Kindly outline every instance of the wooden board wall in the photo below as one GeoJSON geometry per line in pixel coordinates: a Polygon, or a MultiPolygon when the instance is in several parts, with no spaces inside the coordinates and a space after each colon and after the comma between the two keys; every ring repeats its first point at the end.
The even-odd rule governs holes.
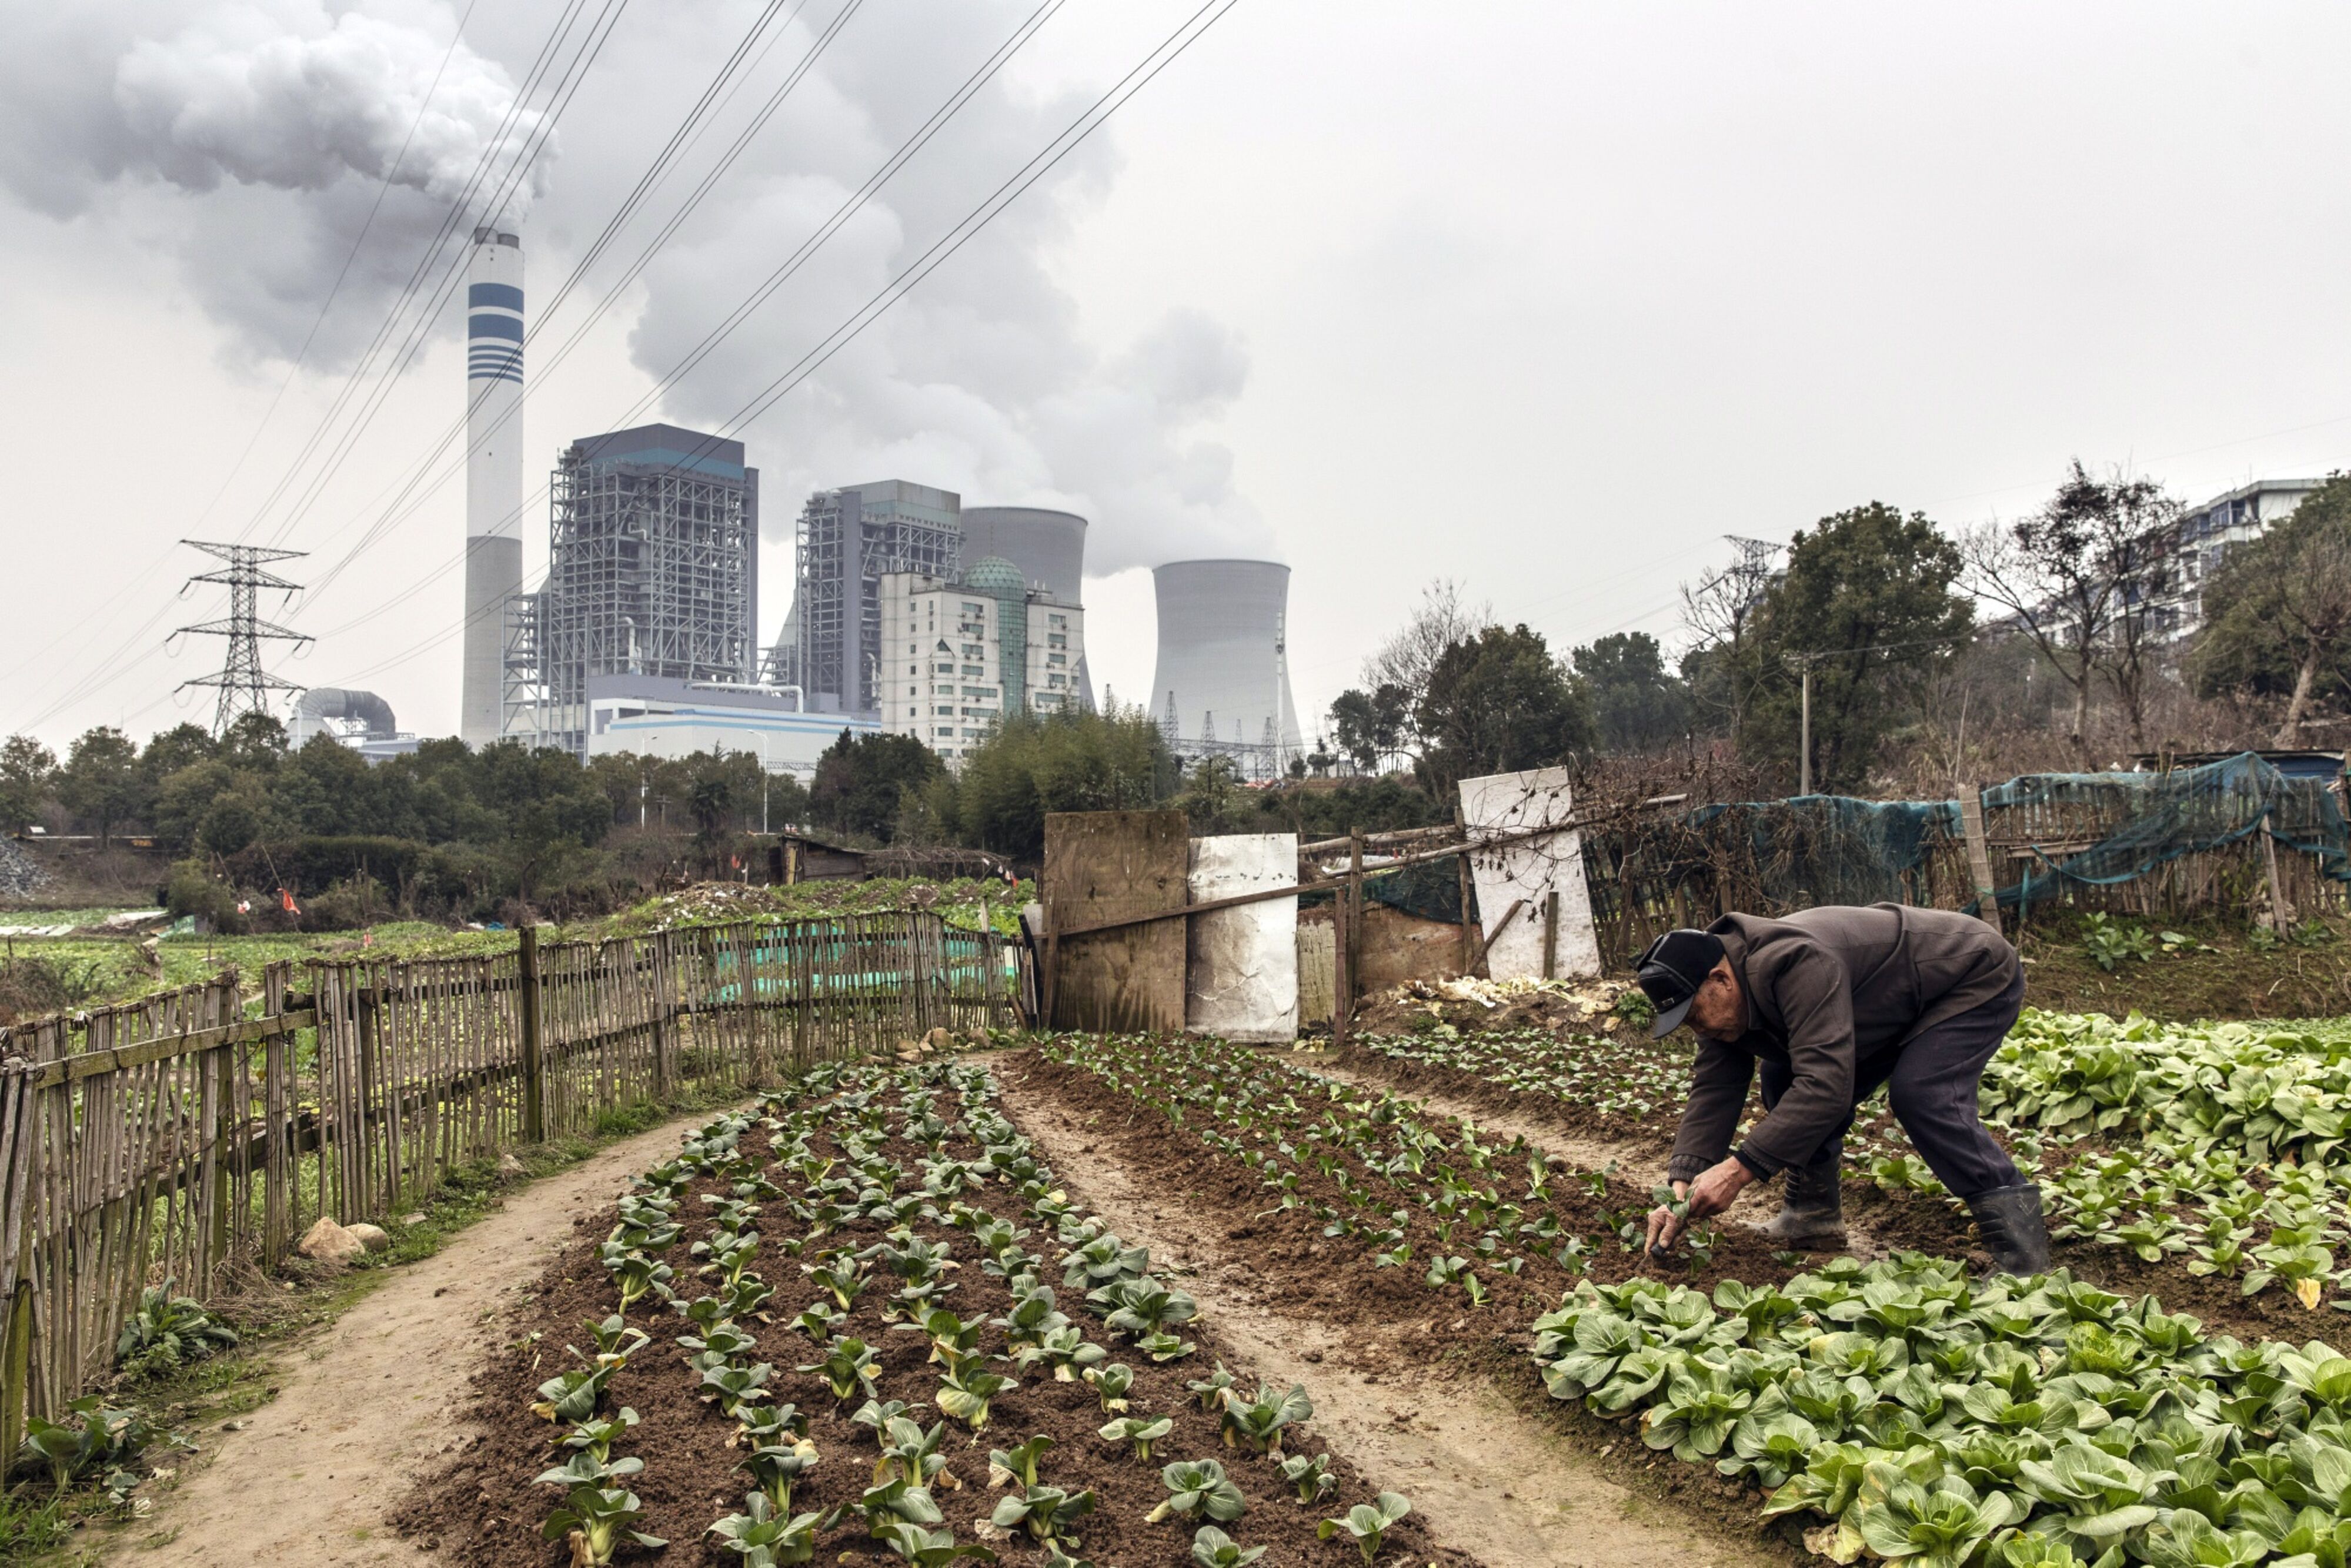
{"type": "MultiPolygon", "coordinates": [[[[1187,820],[1181,811],[1048,813],[1041,896],[1048,930],[1182,907],[1186,904],[1189,846],[1187,820]]],[[[1181,1030],[1185,1020],[1186,921],[1167,920],[1057,941],[1052,980],[1052,1028],[1092,1031],[1181,1030]]]]}

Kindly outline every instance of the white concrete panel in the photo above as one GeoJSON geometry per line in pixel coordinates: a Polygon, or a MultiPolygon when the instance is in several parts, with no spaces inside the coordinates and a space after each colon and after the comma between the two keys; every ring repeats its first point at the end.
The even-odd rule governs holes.
{"type": "MultiPolygon", "coordinates": [[[[1288,1041],[1297,1038],[1299,988],[1297,899],[1272,898],[1188,919],[1186,1011],[1186,1030],[1243,1041],[1288,1041]]],[[[1299,839],[1293,834],[1244,834],[1191,840],[1187,886],[1189,902],[1196,903],[1296,883],[1299,839]]]]}
{"type": "MultiPolygon", "coordinates": [[[[1560,978],[1596,977],[1601,964],[1578,833],[1569,831],[1471,852],[1471,863],[1480,918],[1486,936],[1488,972],[1494,978],[1541,977],[1544,973],[1545,909],[1553,892],[1560,902],[1553,976],[1560,978]]],[[[1566,769],[1552,768],[1463,779],[1459,788],[1464,821],[1471,842],[1540,829],[1572,817],[1572,795],[1566,769]]]]}

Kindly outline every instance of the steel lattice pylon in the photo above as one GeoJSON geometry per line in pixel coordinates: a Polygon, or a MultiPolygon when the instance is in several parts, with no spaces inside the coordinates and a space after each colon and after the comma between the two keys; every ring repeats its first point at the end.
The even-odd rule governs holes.
{"type": "Polygon", "coordinates": [[[264,638],[309,643],[313,638],[257,617],[257,592],[265,588],[293,593],[300,588],[263,569],[265,563],[301,557],[308,552],[188,539],[182,542],[227,562],[224,569],[192,577],[188,585],[215,582],[230,590],[230,612],[225,619],[183,627],[172,634],[219,634],[228,639],[227,658],[220,674],[184,681],[180,688],[214,687],[219,691],[214,728],[216,737],[247,712],[268,714],[271,691],[297,692],[305,688],[266,673],[260,664],[259,643],[264,638]]]}

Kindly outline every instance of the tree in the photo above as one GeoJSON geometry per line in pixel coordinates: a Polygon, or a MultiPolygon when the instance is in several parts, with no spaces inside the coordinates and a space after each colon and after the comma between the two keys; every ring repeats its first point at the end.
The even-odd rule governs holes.
{"type": "Polygon", "coordinates": [[[1970,535],[1964,544],[1970,590],[2007,612],[2074,689],[2071,740],[2086,759],[2089,702],[2102,674],[2112,686],[2126,714],[2134,745],[2144,745],[2144,699],[2157,649],[2168,631],[2159,610],[2173,582],[2180,506],[2150,478],[2093,478],[2077,458],[2050,503],[2012,526],[1988,525],[1970,535]]]}
{"type": "Polygon", "coordinates": [[[1786,570],[1771,584],[1735,656],[1739,676],[1755,691],[1739,735],[1743,755],[1797,765],[1802,671],[1811,666],[1813,787],[1827,791],[1851,789],[1865,780],[1880,742],[1896,723],[1919,711],[1927,675],[1971,635],[1973,606],[1955,587],[1964,567],[1959,549],[1926,517],[1876,502],[1831,516],[1792,539],[1786,570]]]}
{"type": "Polygon", "coordinates": [[[1412,694],[1393,682],[1381,684],[1369,692],[1351,690],[1343,693],[1331,706],[1330,711],[1339,747],[1363,773],[1376,773],[1380,758],[1395,754],[1403,746],[1411,719],[1412,694]]]}
{"type": "Polygon", "coordinates": [[[820,758],[810,790],[810,814],[818,823],[887,844],[890,841],[907,790],[919,789],[944,769],[944,764],[929,748],[912,737],[884,733],[855,735],[846,730],[820,758]]]}
{"type": "Polygon", "coordinates": [[[57,770],[55,756],[48,748],[29,736],[15,735],[0,745],[0,831],[19,831],[37,819],[54,792],[57,770]]]}
{"type": "Polygon", "coordinates": [[[1689,702],[1686,685],[1666,668],[1660,644],[1652,634],[1638,632],[1604,636],[1572,652],[1571,664],[1589,690],[1600,744],[1612,752],[1646,752],[1681,737],[1688,731],[1689,702]]]}
{"type": "Polygon", "coordinates": [[[1173,793],[1178,769],[1160,727],[1138,707],[1098,714],[1070,710],[1044,716],[1016,716],[998,724],[965,758],[959,776],[934,789],[926,801],[929,816],[964,843],[1033,862],[1043,855],[1044,818],[1048,812],[1138,809],[1156,804],[1173,793]]]}
{"type": "Polygon", "coordinates": [[[1415,711],[1415,726],[1424,744],[1418,769],[1425,788],[1435,800],[1448,797],[1461,778],[1552,765],[1592,747],[1594,734],[1588,694],[1553,659],[1542,636],[1521,625],[1509,629],[1492,625],[1445,650],[1430,671],[1426,688],[1415,711]]]}
{"type": "Polygon", "coordinates": [[[2287,706],[2273,743],[2283,747],[2295,743],[2315,701],[2345,690],[2346,656],[2351,656],[2351,475],[2337,473],[2263,535],[2229,550],[2203,590],[2206,625],[2191,658],[2191,674],[2204,695],[2232,688],[2287,695],[2287,706]]]}
{"type": "Polygon", "coordinates": [[[137,747],[120,729],[100,726],[85,733],[73,743],[66,764],[58,777],[58,794],[68,810],[87,825],[95,826],[103,847],[110,847],[111,829],[137,807],[141,786],[136,769],[137,747]]]}
{"type": "Polygon", "coordinates": [[[1343,726],[1341,744],[1367,772],[1376,768],[1379,758],[1405,753],[1417,758],[1426,738],[1416,732],[1416,714],[1437,665],[1448,649],[1472,639],[1491,621],[1490,606],[1468,604],[1459,583],[1440,578],[1425,588],[1420,603],[1401,630],[1390,636],[1364,664],[1361,689],[1341,696],[1364,727],[1359,738],[1371,758],[1348,745],[1339,704],[1332,706],[1334,724],[1343,726]]]}

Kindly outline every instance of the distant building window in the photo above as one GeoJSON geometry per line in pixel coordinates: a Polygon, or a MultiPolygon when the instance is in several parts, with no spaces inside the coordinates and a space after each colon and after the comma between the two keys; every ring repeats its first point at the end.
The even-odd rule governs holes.
{"type": "Polygon", "coordinates": [[[1050,626],[1057,628],[1065,627],[1067,623],[1067,617],[1058,614],[1049,614],[1048,621],[1050,626]]]}

